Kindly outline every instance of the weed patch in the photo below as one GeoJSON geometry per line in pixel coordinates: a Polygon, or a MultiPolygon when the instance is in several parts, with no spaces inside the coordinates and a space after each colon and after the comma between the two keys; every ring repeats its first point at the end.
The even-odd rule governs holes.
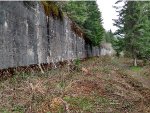
{"type": "Polygon", "coordinates": [[[86,97],[74,97],[66,96],[65,98],[64,96],[64,100],[68,102],[70,105],[71,109],[78,110],[85,112],[92,112],[92,109],[94,105],[91,99],[86,97]]]}
{"type": "Polygon", "coordinates": [[[141,68],[143,67],[133,66],[129,68],[132,70],[130,71],[134,71],[137,72],[143,69],[141,68]]]}

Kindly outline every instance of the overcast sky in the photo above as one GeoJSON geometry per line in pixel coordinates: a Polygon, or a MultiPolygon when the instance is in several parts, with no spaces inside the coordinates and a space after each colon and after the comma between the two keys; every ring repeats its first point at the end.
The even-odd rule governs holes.
{"type": "Polygon", "coordinates": [[[110,30],[110,28],[113,32],[117,29],[114,25],[113,27],[113,20],[111,19],[116,19],[117,17],[117,13],[116,13],[114,8],[112,7],[115,3],[117,0],[97,0],[97,3],[102,14],[103,21],[103,25],[106,30],[110,30]]]}

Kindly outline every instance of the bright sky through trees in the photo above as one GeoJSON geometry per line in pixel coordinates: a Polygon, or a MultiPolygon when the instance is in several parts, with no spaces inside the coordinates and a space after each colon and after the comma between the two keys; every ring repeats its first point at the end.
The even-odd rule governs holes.
{"type": "Polygon", "coordinates": [[[114,8],[112,6],[116,4],[114,3],[118,0],[97,0],[97,3],[102,14],[103,21],[103,25],[106,30],[110,30],[110,28],[113,32],[117,29],[114,25],[113,27],[113,20],[111,19],[116,19],[117,17],[117,13],[116,13],[114,8]]]}

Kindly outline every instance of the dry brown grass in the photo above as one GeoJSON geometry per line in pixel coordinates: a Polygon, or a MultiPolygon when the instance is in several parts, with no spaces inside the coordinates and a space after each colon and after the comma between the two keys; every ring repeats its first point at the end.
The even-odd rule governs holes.
{"type": "Polygon", "coordinates": [[[99,58],[91,58],[81,63],[81,70],[73,70],[69,73],[67,65],[60,69],[60,68],[48,71],[43,74],[39,72],[34,74],[30,73],[21,74],[21,73],[11,78],[9,78],[0,82],[0,112],[5,113],[58,113],[82,113],[95,113],[93,112],[100,113],[107,112],[115,113],[113,112],[126,113],[150,113],[150,86],[145,87],[145,83],[150,80],[149,77],[149,71],[150,67],[148,66],[141,67],[141,69],[139,70],[131,68],[132,60],[127,58],[123,59],[112,58],[108,57],[103,57],[99,58]],[[140,77],[136,77],[132,76],[132,75],[140,72],[140,77]],[[144,78],[145,81],[141,80],[144,78]]]}

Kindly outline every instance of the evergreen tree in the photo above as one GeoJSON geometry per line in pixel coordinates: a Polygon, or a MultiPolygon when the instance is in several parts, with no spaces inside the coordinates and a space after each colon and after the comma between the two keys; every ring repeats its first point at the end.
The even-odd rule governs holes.
{"type": "Polygon", "coordinates": [[[103,37],[104,42],[112,43],[114,39],[114,36],[111,30],[107,31],[105,31],[104,38],[103,37]]]}
{"type": "Polygon", "coordinates": [[[87,2],[83,1],[68,1],[70,2],[66,2],[63,7],[63,11],[65,11],[71,19],[77,23],[80,27],[82,27],[84,23],[87,18],[87,5],[86,7],[87,2]]]}
{"type": "MultiPolygon", "coordinates": [[[[124,42],[125,50],[131,53],[132,56],[134,60],[134,66],[137,66],[136,60],[137,58],[141,58],[146,59],[150,57],[150,45],[148,44],[150,41],[150,32],[149,34],[150,28],[150,7],[149,9],[150,4],[149,2],[131,1],[127,1],[124,6],[123,9],[121,9],[119,13],[119,17],[118,20],[115,20],[115,25],[120,29],[115,33],[119,35],[122,34],[124,34],[121,36],[124,36],[124,42]]],[[[117,10],[117,7],[116,8],[117,10]]]]}
{"type": "Polygon", "coordinates": [[[96,1],[90,1],[87,3],[88,13],[88,17],[86,21],[85,22],[84,27],[86,30],[87,35],[90,37],[93,43],[93,45],[99,45],[102,39],[104,31],[102,24],[101,14],[98,10],[98,5],[97,7],[96,1]]]}
{"type": "Polygon", "coordinates": [[[102,23],[101,14],[96,3],[96,1],[71,1],[67,3],[66,4],[63,9],[63,10],[67,12],[67,13],[73,21],[75,21],[85,32],[87,37],[92,41],[93,45],[95,45],[95,46],[100,44],[100,42],[103,37],[104,31],[104,27],[103,29],[102,23]]]}
{"type": "Polygon", "coordinates": [[[126,16],[125,14],[124,30],[125,36],[126,50],[130,52],[131,53],[134,60],[134,66],[137,66],[137,56],[139,52],[139,49],[137,45],[139,38],[141,38],[140,35],[139,28],[140,28],[139,24],[140,26],[139,22],[140,8],[140,3],[136,1],[128,1],[126,5],[127,5],[126,12],[125,10],[126,16]]]}
{"type": "Polygon", "coordinates": [[[141,8],[141,12],[139,16],[140,16],[139,22],[140,24],[139,28],[140,27],[139,31],[140,33],[140,37],[142,38],[139,38],[137,45],[138,46],[140,51],[139,50],[139,54],[140,52],[139,57],[145,59],[149,59],[150,55],[150,43],[149,45],[150,41],[150,2],[142,2],[141,5],[142,5],[141,8]]]}

